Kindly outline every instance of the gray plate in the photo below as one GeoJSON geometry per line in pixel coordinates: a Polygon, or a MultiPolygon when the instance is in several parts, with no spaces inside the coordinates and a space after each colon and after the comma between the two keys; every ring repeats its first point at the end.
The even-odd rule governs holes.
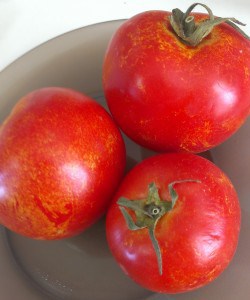
{"type": "MultiPolygon", "coordinates": [[[[212,154],[216,163],[223,168],[231,178],[239,193],[241,201],[243,218],[241,236],[238,251],[231,265],[217,280],[206,287],[191,293],[174,296],[164,296],[151,293],[133,283],[129,278],[124,275],[113,259],[108,249],[105,238],[104,219],[100,221],[81,235],[67,240],[46,242],[28,239],[8,231],[0,226],[0,255],[1,259],[0,276],[0,284],[1,300],[33,300],[56,299],[79,300],[87,299],[102,300],[106,299],[111,300],[168,299],[205,300],[220,299],[225,300],[248,299],[250,294],[249,254],[250,246],[249,230],[250,226],[249,182],[250,174],[250,161],[249,156],[250,142],[249,129],[249,121],[235,136],[221,146],[215,149],[212,154]]],[[[111,35],[123,21],[113,21],[82,28],[63,35],[48,42],[36,48],[20,58],[0,73],[0,122],[7,116],[15,102],[22,96],[34,89],[46,86],[60,86],[69,87],[83,92],[95,98],[104,105],[101,81],[102,63],[104,53],[111,35]]],[[[128,153],[128,168],[140,160],[154,153],[139,147],[126,138],[125,140],[128,153]]]]}

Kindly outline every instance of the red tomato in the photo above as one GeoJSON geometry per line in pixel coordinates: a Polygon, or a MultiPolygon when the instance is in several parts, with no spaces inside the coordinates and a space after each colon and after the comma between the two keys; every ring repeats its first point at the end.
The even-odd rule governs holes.
{"type": "Polygon", "coordinates": [[[125,147],[120,133],[109,115],[98,103],[84,95],[69,89],[52,87],[37,90],[27,95],[20,100],[2,126],[0,132],[0,223],[19,234],[38,239],[58,239],[75,235],[93,223],[104,213],[111,198],[123,174],[125,162],[125,147]]]}
{"type": "MultiPolygon", "coordinates": [[[[169,18],[171,14],[165,11],[148,11],[136,15],[123,23],[112,37],[106,52],[103,68],[103,83],[105,94],[109,108],[114,118],[126,135],[143,146],[158,151],[178,151],[201,152],[211,148],[223,142],[239,129],[249,114],[250,108],[250,43],[243,35],[227,24],[221,24],[215,27],[209,35],[196,46],[190,46],[179,39],[172,29],[169,18]]],[[[208,18],[206,14],[194,13],[196,23],[208,18]]]]}
{"type": "Polygon", "coordinates": [[[236,250],[240,227],[240,208],[236,192],[232,184],[225,174],[216,166],[205,158],[189,153],[170,153],[156,155],[141,162],[128,173],[122,182],[107,213],[106,225],[107,239],[112,253],[124,272],[139,284],[152,291],[164,293],[176,293],[188,291],[204,286],[215,279],[229,264],[236,250]],[[153,226],[154,237],[152,235],[153,226]]]}

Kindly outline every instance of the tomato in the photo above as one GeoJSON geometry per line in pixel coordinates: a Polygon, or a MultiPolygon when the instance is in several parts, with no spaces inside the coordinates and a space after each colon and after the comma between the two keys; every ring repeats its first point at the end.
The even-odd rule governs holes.
{"type": "Polygon", "coordinates": [[[38,239],[57,239],[69,237],[77,234],[95,222],[106,210],[110,200],[123,174],[125,163],[125,147],[120,132],[108,113],[96,102],[85,95],[70,89],[54,87],[34,91],[25,96],[18,102],[9,116],[2,125],[0,132],[0,223],[19,234],[38,239]]]}
{"type": "Polygon", "coordinates": [[[236,250],[239,236],[241,213],[237,194],[229,178],[212,162],[195,154],[187,153],[167,153],[156,155],[146,159],[139,163],[126,175],[116,193],[107,214],[106,223],[107,242],[114,257],[126,274],[143,287],[156,292],[165,293],[178,293],[196,289],[209,283],[219,276],[229,264],[236,250]]]}
{"type": "MultiPolygon", "coordinates": [[[[239,129],[249,115],[250,107],[250,45],[249,40],[230,25],[224,23],[214,27],[210,34],[205,37],[198,45],[190,45],[189,38],[185,42],[178,37],[170,22],[171,13],[166,11],[147,11],[136,15],[124,22],[117,30],[112,37],[106,51],[103,67],[103,85],[108,106],[115,120],[127,136],[143,146],[156,151],[186,151],[196,153],[210,149],[218,145],[227,139],[239,129]]],[[[186,16],[188,21],[193,21],[192,16],[195,17],[195,28],[209,18],[206,14],[195,13],[186,16]]]]}

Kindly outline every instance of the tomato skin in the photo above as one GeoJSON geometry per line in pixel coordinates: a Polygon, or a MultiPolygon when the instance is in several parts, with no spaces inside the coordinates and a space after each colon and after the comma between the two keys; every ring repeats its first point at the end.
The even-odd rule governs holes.
{"type": "Polygon", "coordinates": [[[105,212],[115,190],[123,175],[125,163],[125,147],[120,132],[109,115],[97,102],[86,96],[73,90],[62,88],[52,87],[37,90],[25,96],[19,101],[3,124],[0,131],[0,223],[18,233],[32,238],[49,240],[69,237],[77,234],[92,224],[105,212]]]}
{"type": "Polygon", "coordinates": [[[230,181],[224,173],[210,161],[197,155],[185,153],[169,153],[167,154],[160,154],[149,158],[140,163],[126,175],[119,188],[107,213],[106,225],[107,239],[111,251],[117,261],[126,274],[139,284],[152,291],[163,293],[178,293],[193,290],[205,285],[214,280],[229,264],[236,250],[240,228],[241,212],[236,192],[230,181]],[[162,254],[163,274],[159,274],[156,255],[151,242],[147,228],[132,231],[128,228],[124,218],[118,206],[117,201],[120,197],[125,197],[131,200],[136,199],[145,199],[147,195],[147,185],[154,181],[159,189],[160,197],[164,200],[169,200],[168,184],[176,180],[184,180],[186,179],[196,179],[202,182],[185,182],[174,185],[179,197],[173,210],[167,213],[158,221],[155,232],[162,254]]]}
{"type": "MultiPolygon", "coordinates": [[[[114,118],[125,134],[142,146],[158,151],[185,151],[197,153],[213,148],[227,139],[239,129],[249,115],[250,107],[250,42],[228,25],[224,24],[214,27],[212,33],[208,36],[196,47],[192,47],[185,44],[178,39],[172,29],[168,18],[171,13],[163,11],[147,11],[139,14],[124,22],[112,37],[106,52],[103,68],[103,83],[105,94],[109,108],[114,118]]],[[[208,17],[205,14],[194,13],[196,20],[201,20],[208,17]]]]}

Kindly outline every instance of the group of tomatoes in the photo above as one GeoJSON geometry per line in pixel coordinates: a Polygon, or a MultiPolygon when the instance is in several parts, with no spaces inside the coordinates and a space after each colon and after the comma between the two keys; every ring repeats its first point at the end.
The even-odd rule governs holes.
{"type": "Polygon", "coordinates": [[[48,87],[33,91],[19,100],[0,128],[0,223],[18,233],[32,238],[48,240],[66,238],[78,234],[94,223],[105,213],[107,240],[112,254],[126,274],[139,284],[150,290],[163,293],[177,293],[193,290],[211,282],[228,266],[236,250],[240,228],[240,207],[237,194],[229,178],[211,161],[197,154],[219,145],[237,131],[247,118],[250,110],[250,43],[227,18],[226,23],[218,23],[208,7],[209,16],[200,13],[190,14],[196,3],[185,14],[176,9],[172,13],[164,11],[150,11],[141,13],[125,21],[113,35],[105,54],[103,68],[103,84],[105,96],[111,115],[93,99],[74,90],[57,87],[48,87]],[[124,175],[126,160],[125,144],[119,129],[140,146],[156,151],[160,153],[142,161],[124,175]]]}

